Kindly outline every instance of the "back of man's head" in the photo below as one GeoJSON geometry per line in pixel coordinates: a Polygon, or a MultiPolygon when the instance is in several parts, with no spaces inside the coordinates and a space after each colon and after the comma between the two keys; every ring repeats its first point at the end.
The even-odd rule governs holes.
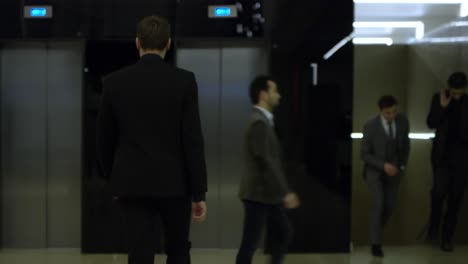
{"type": "Polygon", "coordinates": [[[467,86],[467,82],[466,75],[462,72],[456,72],[452,74],[451,74],[448,79],[448,84],[449,88],[460,89],[465,89],[467,86]]]}
{"type": "Polygon", "coordinates": [[[138,23],[137,28],[137,37],[140,43],[141,49],[146,50],[164,50],[166,47],[170,38],[170,26],[167,20],[164,18],[156,16],[149,16],[144,18],[138,23]]]}

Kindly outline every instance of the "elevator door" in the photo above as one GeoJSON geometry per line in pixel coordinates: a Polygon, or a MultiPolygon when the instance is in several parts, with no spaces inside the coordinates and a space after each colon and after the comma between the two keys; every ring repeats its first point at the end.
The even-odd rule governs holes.
{"type": "Polygon", "coordinates": [[[226,47],[190,48],[184,47],[177,50],[177,66],[194,72],[198,82],[200,112],[205,143],[205,147],[208,171],[208,193],[207,197],[208,211],[208,220],[202,224],[193,224],[191,237],[194,247],[211,248],[235,248],[239,246],[242,232],[243,212],[242,205],[237,195],[239,180],[244,168],[242,150],[244,132],[252,107],[250,102],[248,88],[251,81],[259,74],[265,74],[267,69],[267,54],[264,49],[255,47],[226,47]]]}
{"type": "Polygon", "coordinates": [[[0,210],[0,236],[2,247],[13,248],[79,247],[80,242],[81,129],[82,44],[73,42],[17,42],[5,44],[0,51],[1,137],[0,210]]]}

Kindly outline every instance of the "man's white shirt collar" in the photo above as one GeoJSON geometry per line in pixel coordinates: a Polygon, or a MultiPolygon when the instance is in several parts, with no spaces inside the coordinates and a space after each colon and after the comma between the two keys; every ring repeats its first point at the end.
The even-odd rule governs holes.
{"type": "Polygon", "coordinates": [[[269,111],[259,106],[254,105],[256,106],[253,107],[259,110],[265,115],[272,126],[274,125],[274,115],[269,111]]]}
{"type": "MultiPolygon", "coordinates": [[[[384,115],[380,115],[381,122],[387,135],[389,135],[389,122],[382,116],[384,115]]],[[[394,119],[391,123],[392,125],[392,130],[394,131],[392,131],[395,138],[396,132],[396,123],[394,119]]]]}

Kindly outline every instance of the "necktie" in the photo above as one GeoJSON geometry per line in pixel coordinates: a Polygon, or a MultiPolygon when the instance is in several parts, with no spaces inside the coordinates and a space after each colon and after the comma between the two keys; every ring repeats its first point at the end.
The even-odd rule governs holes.
{"type": "Polygon", "coordinates": [[[393,126],[393,122],[387,121],[389,130],[388,133],[389,136],[392,140],[394,137],[393,126]]]}

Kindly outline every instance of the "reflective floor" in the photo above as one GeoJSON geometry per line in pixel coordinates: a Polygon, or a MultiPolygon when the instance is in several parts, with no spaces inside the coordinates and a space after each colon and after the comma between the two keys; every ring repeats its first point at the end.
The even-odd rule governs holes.
{"type": "MultiPolygon", "coordinates": [[[[386,256],[382,259],[371,258],[367,247],[362,247],[356,248],[352,254],[328,254],[288,255],[284,264],[304,264],[309,263],[316,264],[376,264],[380,263],[385,264],[464,264],[468,263],[468,246],[460,246],[452,253],[445,253],[427,246],[414,246],[412,247],[385,247],[384,249],[386,256]]],[[[50,249],[48,250],[6,250],[0,251],[0,263],[3,264],[105,264],[126,264],[126,256],[122,255],[86,255],[80,254],[79,250],[69,249],[50,249]]],[[[221,264],[234,263],[235,255],[235,250],[192,250],[192,264],[221,264]]],[[[267,258],[262,255],[256,255],[254,261],[255,264],[263,264],[267,263],[267,258]]],[[[164,256],[155,256],[155,264],[164,263],[164,256]]]]}

